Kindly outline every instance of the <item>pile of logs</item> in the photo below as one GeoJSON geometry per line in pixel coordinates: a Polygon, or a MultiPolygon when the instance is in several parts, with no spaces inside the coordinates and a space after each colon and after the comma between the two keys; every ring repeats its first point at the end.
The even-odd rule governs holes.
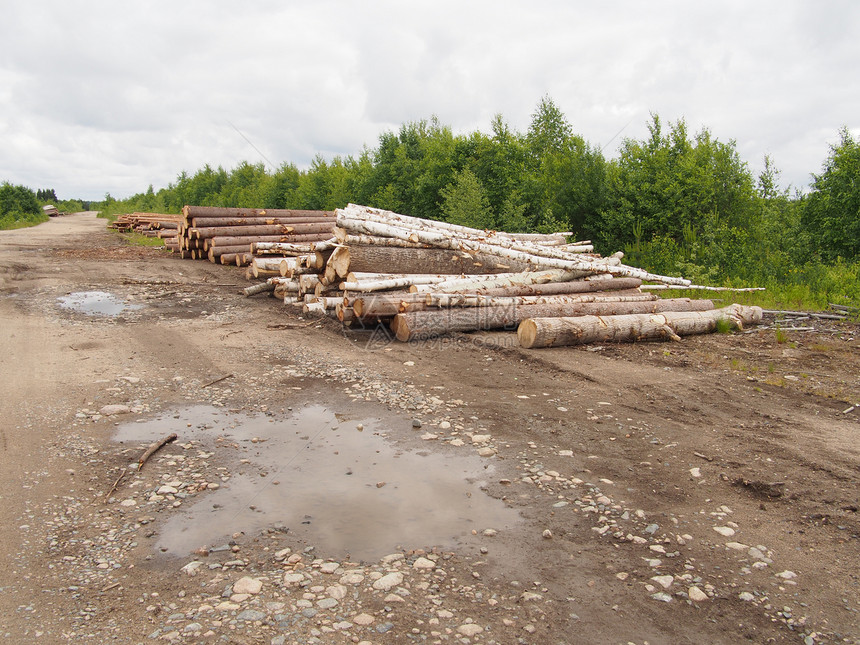
{"type": "Polygon", "coordinates": [[[252,275],[269,279],[245,290],[247,295],[268,291],[281,300],[336,317],[345,324],[362,327],[388,325],[398,341],[426,339],[454,332],[516,328],[523,347],[542,347],[601,341],[659,338],[677,339],[682,335],[712,331],[721,326],[738,327],[759,322],[762,310],[735,305],[716,311],[712,301],[683,298],[660,298],[641,289],[643,281],[671,287],[696,288],[689,280],[652,274],[623,264],[621,252],[605,258],[595,254],[589,241],[568,243],[564,233],[545,235],[484,231],[351,204],[337,211],[334,237],[301,243],[294,241],[259,241],[253,245],[252,275]]]}
{"type": "Polygon", "coordinates": [[[121,215],[107,227],[123,232],[133,232],[149,237],[157,237],[163,239],[167,248],[178,249],[178,232],[182,219],[180,215],[134,212],[134,213],[121,215]]]}
{"type": "Polygon", "coordinates": [[[248,209],[190,206],[185,206],[179,219],[176,251],[184,258],[203,259],[224,264],[249,265],[255,257],[254,243],[277,243],[294,245],[296,253],[310,249],[310,243],[322,241],[332,237],[335,222],[334,213],[330,211],[269,209],[248,209]]]}

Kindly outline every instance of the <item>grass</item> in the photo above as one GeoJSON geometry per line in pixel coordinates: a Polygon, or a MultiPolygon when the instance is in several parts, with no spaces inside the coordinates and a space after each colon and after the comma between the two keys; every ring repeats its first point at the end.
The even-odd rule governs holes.
{"type": "Polygon", "coordinates": [[[156,237],[150,237],[137,233],[123,233],[122,236],[128,244],[133,246],[154,247],[159,247],[164,246],[164,240],[156,237]]]}
{"type": "Polygon", "coordinates": [[[0,218],[0,230],[9,230],[18,229],[35,226],[42,223],[49,221],[49,216],[40,213],[36,215],[28,215],[22,218],[16,218],[8,214],[0,218]]]}

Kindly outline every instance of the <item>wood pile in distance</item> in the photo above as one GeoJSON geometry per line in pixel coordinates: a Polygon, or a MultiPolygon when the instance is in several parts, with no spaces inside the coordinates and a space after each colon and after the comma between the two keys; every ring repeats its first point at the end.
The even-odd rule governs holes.
{"type": "Polygon", "coordinates": [[[119,215],[116,220],[107,226],[121,232],[134,232],[149,237],[157,237],[164,240],[165,246],[172,250],[178,249],[178,231],[181,221],[181,215],[135,212],[135,213],[119,215]]]}
{"type": "Polygon", "coordinates": [[[335,221],[334,213],[330,211],[271,209],[249,209],[191,206],[184,206],[178,228],[178,252],[182,258],[203,259],[223,264],[249,265],[254,255],[252,247],[255,243],[275,243],[307,245],[332,238],[335,221]]]}

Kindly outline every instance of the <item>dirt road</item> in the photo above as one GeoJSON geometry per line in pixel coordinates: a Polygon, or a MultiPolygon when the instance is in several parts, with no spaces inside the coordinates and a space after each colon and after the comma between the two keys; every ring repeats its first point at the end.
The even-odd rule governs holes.
{"type": "Polygon", "coordinates": [[[244,299],[241,270],[173,258],[157,249],[128,247],[91,214],[79,214],[26,230],[0,232],[0,344],[2,390],[0,436],[0,632],[9,642],[410,643],[860,643],[860,492],[860,408],[860,343],[856,324],[834,324],[777,337],[773,329],[686,339],[681,343],[524,351],[510,334],[465,335],[421,344],[390,343],[373,331],[345,333],[329,320],[304,319],[270,299],[244,299]],[[149,443],[174,431],[178,436],[137,471],[137,459],[149,443]]]}

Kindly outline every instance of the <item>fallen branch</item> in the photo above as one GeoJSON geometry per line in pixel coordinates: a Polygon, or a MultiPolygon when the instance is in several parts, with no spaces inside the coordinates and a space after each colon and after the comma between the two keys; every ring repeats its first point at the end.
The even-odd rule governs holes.
{"type": "Polygon", "coordinates": [[[178,438],[176,433],[172,433],[161,439],[149,445],[149,446],[141,456],[138,461],[138,466],[137,470],[140,471],[145,463],[151,456],[165,445],[174,441],[178,438]]]}
{"type": "Polygon", "coordinates": [[[201,389],[205,388],[223,381],[233,376],[233,374],[231,373],[207,383],[201,386],[201,389]]]}

